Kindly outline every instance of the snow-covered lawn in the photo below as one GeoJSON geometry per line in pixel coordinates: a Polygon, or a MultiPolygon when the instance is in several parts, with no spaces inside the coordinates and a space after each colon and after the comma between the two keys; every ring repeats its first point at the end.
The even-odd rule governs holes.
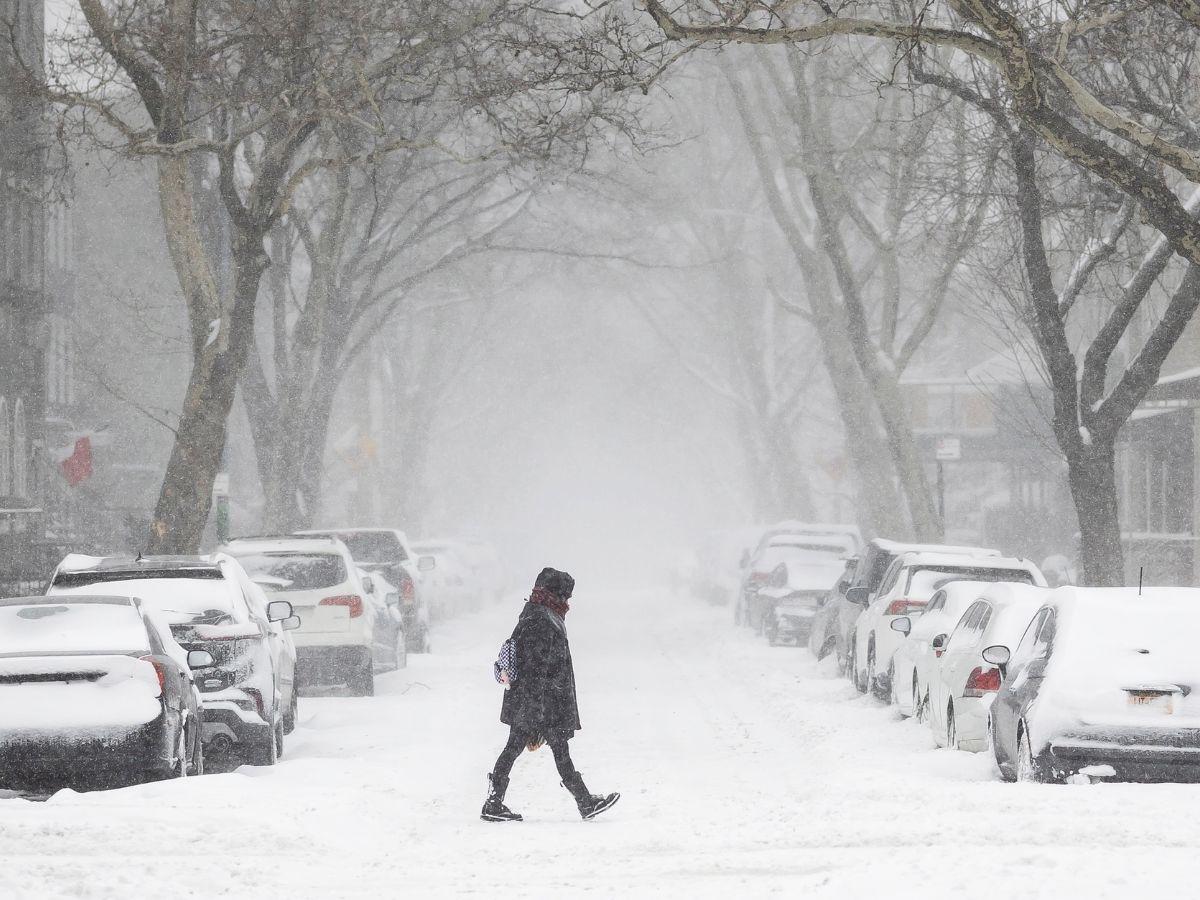
{"type": "Polygon", "coordinates": [[[428,897],[460,894],[507,898],[591,896],[955,898],[1191,896],[1200,841],[1200,786],[1039,786],[1000,784],[987,757],[934,749],[928,732],[853,690],[802,650],[770,647],[731,626],[729,612],[656,591],[593,595],[582,585],[567,620],[574,652],[584,728],[571,747],[592,792],[621,790],[622,802],[596,822],[581,823],[545,749],[518,760],[508,799],[527,821],[500,826],[478,820],[487,773],[505,738],[490,663],[516,617],[519,601],[440,627],[433,657],[411,656],[409,669],[382,677],[376,698],[304,698],[298,727],[279,766],[97,793],[60,792],[46,802],[0,799],[0,897],[428,897]]]}

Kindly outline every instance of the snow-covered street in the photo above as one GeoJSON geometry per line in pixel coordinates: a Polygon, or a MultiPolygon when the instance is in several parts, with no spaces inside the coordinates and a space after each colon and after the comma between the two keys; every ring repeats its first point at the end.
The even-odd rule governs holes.
{"type": "Polygon", "coordinates": [[[1195,813],[1200,787],[1181,785],[1042,786],[1000,784],[987,756],[933,749],[928,731],[854,691],[804,650],[771,647],[730,625],[728,612],[662,590],[597,595],[581,589],[569,617],[584,728],[571,747],[592,791],[621,790],[621,803],[598,821],[581,823],[545,749],[518,761],[508,799],[527,821],[502,826],[479,821],[486,774],[507,733],[497,720],[499,690],[490,677],[491,659],[515,619],[519,599],[440,627],[433,655],[413,657],[408,669],[382,678],[376,698],[307,697],[281,765],[97,793],[60,792],[46,802],[0,799],[0,897],[136,897],[153,883],[174,885],[171,896],[222,897],[495,896],[803,896],[807,897],[1108,896],[1178,892],[1190,880],[1200,829],[1195,813]]]}

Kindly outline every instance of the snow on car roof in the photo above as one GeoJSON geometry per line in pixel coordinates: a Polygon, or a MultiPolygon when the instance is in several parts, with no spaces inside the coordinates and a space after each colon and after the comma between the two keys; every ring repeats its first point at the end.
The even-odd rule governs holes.
{"type": "Polygon", "coordinates": [[[909,552],[924,552],[948,554],[960,556],[964,555],[980,557],[1002,557],[1002,552],[997,549],[969,546],[909,543],[880,538],[876,538],[870,542],[881,549],[896,555],[909,552]]]}
{"type": "Polygon", "coordinates": [[[0,656],[28,655],[114,654],[122,655],[148,652],[149,644],[146,628],[135,605],[127,599],[120,603],[112,597],[88,598],[52,597],[41,597],[0,605],[0,656]]]}
{"type": "Polygon", "coordinates": [[[1033,572],[1037,570],[1033,563],[1028,560],[1013,557],[991,556],[975,556],[967,554],[910,550],[900,555],[900,564],[904,566],[922,565],[969,569],[1019,569],[1033,572]]]}
{"type": "Polygon", "coordinates": [[[235,556],[241,552],[252,551],[256,553],[281,553],[292,552],[303,553],[326,552],[340,555],[343,547],[342,542],[335,538],[320,536],[305,536],[301,537],[256,537],[234,538],[222,547],[224,551],[235,556]]]}

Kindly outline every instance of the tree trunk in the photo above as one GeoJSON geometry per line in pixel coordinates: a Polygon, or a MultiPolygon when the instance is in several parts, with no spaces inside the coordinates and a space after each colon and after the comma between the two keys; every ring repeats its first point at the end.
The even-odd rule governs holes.
{"type": "Polygon", "coordinates": [[[1080,526],[1080,561],[1082,582],[1088,586],[1105,587],[1123,586],[1125,582],[1120,526],[1116,496],[1114,451],[1112,443],[1095,442],[1090,445],[1083,445],[1068,454],[1068,479],[1080,526]]]}
{"type": "Polygon", "coordinates": [[[237,232],[233,249],[235,268],[233,305],[226,315],[212,276],[212,266],[195,219],[192,174],[185,156],[162,158],[159,163],[159,191],[168,246],[188,306],[193,352],[193,364],[172,450],[151,525],[146,552],[152,554],[190,554],[198,551],[211,506],[213,484],[220,467],[227,434],[227,423],[252,337],[254,307],[265,259],[260,236],[237,232]]]}

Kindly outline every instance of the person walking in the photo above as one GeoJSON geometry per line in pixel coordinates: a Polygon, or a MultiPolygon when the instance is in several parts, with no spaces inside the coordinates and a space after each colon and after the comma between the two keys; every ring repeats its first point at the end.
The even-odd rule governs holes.
{"type": "Polygon", "coordinates": [[[486,821],[522,821],[522,817],[503,804],[512,767],[523,749],[535,750],[544,743],[549,745],[564,787],[573,795],[583,820],[591,819],[613,806],[621,796],[617,792],[602,796],[590,794],[570,756],[568,742],[580,728],[573,665],[565,622],[575,583],[570,574],[547,567],[541,571],[497,666],[498,678],[506,685],[500,720],[511,728],[508,740],[489,776],[489,792],[480,816],[486,821]],[[506,659],[506,651],[511,651],[512,659],[506,659]]]}

